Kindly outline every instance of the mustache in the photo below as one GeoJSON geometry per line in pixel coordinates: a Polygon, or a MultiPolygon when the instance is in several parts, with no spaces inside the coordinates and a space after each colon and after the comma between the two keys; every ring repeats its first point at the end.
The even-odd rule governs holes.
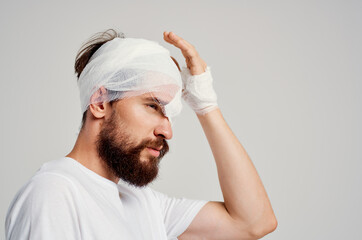
{"type": "Polygon", "coordinates": [[[161,138],[157,138],[156,140],[148,139],[143,140],[137,147],[132,150],[132,152],[139,152],[144,149],[148,147],[156,149],[160,149],[160,155],[156,158],[161,159],[169,150],[170,149],[166,140],[167,139],[161,138]]]}
{"type": "Polygon", "coordinates": [[[156,140],[147,139],[142,142],[141,144],[142,148],[144,148],[148,147],[156,149],[160,151],[160,154],[158,158],[160,159],[169,151],[169,147],[168,143],[165,139],[161,138],[157,138],[156,140]]]}
{"type": "Polygon", "coordinates": [[[163,145],[161,151],[160,149],[160,154],[158,158],[161,159],[169,150],[169,146],[166,140],[164,138],[163,141],[163,145]]]}

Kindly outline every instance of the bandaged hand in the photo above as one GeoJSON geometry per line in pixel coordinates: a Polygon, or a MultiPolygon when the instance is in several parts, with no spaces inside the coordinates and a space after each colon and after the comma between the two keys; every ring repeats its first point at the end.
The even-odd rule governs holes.
{"type": "Polygon", "coordinates": [[[181,72],[182,82],[183,80],[183,86],[182,97],[194,111],[198,114],[203,115],[217,108],[217,96],[213,88],[212,82],[213,82],[212,76],[211,74],[210,67],[206,67],[206,69],[204,73],[196,75],[191,75],[191,74],[188,68],[184,67],[181,72]]]}
{"type": "Polygon", "coordinates": [[[186,62],[187,68],[182,68],[181,75],[183,82],[183,88],[182,97],[197,114],[203,115],[217,108],[217,97],[212,84],[213,80],[211,74],[210,69],[207,65],[201,58],[194,47],[194,46],[172,32],[164,32],[164,40],[180,49],[184,57],[186,62]]]}

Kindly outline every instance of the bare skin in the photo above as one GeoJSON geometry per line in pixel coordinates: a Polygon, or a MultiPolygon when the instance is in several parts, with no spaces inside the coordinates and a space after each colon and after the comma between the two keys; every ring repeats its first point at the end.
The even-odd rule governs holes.
{"type": "MultiPolygon", "coordinates": [[[[238,140],[229,127],[223,117],[220,109],[216,109],[206,114],[197,116],[207,138],[216,163],[220,185],[224,198],[224,202],[209,202],[203,207],[188,228],[178,239],[258,239],[275,230],[277,225],[277,221],[267,194],[260,178],[251,160],[242,145],[238,140]]],[[[179,36],[172,32],[164,32],[164,40],[169,43],[180,49],[186,61],[186,63],[192,75],[197,75],[205,72],[207,64],[203,61],[193,46],[179,36]]]]}
{"type": "MultiPolygon", "coordinates": [[[[113,107],[108,103],[91,104],[84,127],[80,132],[74,147],[70,153],[66,156],[74,159],[101,176],[118,184],[119,178],[113,175],[108,169],[106,165],[98,155],[95,142],[103,124],[111,115],[112,111],[112,107],[117,109],[121,120],[120,125],[126,125],[129,132],[135,142],[139,143],[146,138],[151,139],[155,139],[160,136],[166,140],[172,138],[172,129],[167,117],[163,116],[161,109],[156,109],[152,107],[152,103],[148,100],[151,94],[145,94],[138,96],[124,99],[113,104],[113,107]]],[[[140,161],[147,161],[147,157],[151,154],[147,148],[142,151],[140,161]]],[[[92,97],[96,98],[99,96],[95,95],[92,97]]],[[[103,88],[101,91],[105,91],[103,88]]]]}

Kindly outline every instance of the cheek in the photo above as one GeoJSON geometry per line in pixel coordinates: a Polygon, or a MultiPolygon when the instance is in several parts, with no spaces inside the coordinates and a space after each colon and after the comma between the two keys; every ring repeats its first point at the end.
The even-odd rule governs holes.
{"type": "Polygon", "coordinates": [[[150,114],[150,109],[146,109],[148,107],[141,104],[137,104],[130,107],[125,108],[121,110],[120,111],[120,120],[128,129],[134,133],[138,133],[143,134],[147,133],[151,131],[153,132],[153,129],[155,125],[155,116],[152,114],[150,114]]]}

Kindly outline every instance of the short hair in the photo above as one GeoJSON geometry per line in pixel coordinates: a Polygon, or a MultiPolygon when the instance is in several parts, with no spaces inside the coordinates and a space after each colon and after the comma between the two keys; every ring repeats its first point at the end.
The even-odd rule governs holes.
{"type": "MultiPolygon", "coordinates": [[[[86,65],[87,65],[90,59],[97,50],[104,44],[116,38],[125,38],[125,35],[123,33],[115,31],[114,29],[108,29],[108,30],[94,34],[86,43],[84,43],[78,52],[76,56],[74,68],[77,76],[77,80],[79,80],[79,78],[86,65]]],[[[85,123],[88,110],[88,109],[83,113],[81,126],[80,128],[82,129],[85,123]]],[[[111,103],[112,104],[113,100],[111,103]]]]}

